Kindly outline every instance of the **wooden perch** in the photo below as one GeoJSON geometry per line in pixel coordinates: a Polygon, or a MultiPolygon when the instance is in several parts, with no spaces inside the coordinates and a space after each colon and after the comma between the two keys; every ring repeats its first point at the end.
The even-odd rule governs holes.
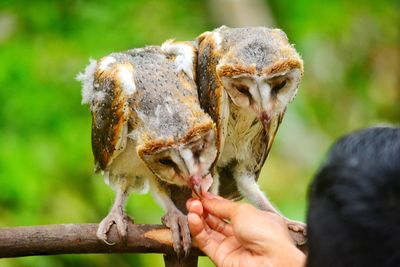
{"type": "MultiPolygon", "coordinates": [[[[172,247],[172,240],[170,230],[164,226],[158,225],[128,224],[128,237],[126,245],[120,241],[115,227],[112,227],[109,236],[109,241],[115,243],[115,245],[108,245],[96,238],[97,224],[62,224],[60,225],[33,226],[6,228],[0,228],[0,258],[9,257],[15,257],[41,255],[74,254],[91,253],[160,253],[173,256],[176,255],[172,247]]],[[[193,248],[191,252],[193,256],[203,255],[198,249],[193,248]]]]}
{"type": "MultiPolygon", "coordinates": [[[[99,224],[68,224],[37,226],[29,226],[6,228],[0,228],[0,258],[42,255],[74,254],[95,253],[160,253],[164,254],[165,267],[196,267],[198,262],[198,256],[204,255],[201,251],[193,247],[190,253],[185,259],[179,259],[173,250],[171,233],[169,229],[161,225],[135,224],[129,223],[128,228],[128,236],[126,244],[119,239],[115,226],[111,228],[108,241],[115,244],[109,245],[97,239],[96,232],[99,224]]],[[[300,247],[306,253],[306,245],[300,247]]]]}

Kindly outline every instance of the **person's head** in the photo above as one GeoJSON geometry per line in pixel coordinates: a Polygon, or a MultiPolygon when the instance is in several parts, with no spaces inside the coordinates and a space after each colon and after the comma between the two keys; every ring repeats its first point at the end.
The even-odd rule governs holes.
{"type": "Polygon", "coordinates": [[[377,127],[356,132],[342,138],[332,146],[327,160],[318,173],[310,188],[308,218],[308,239],[309,253],[307,267],[353,266],[400,266],[400,128],[382,127],[377,127]]]}

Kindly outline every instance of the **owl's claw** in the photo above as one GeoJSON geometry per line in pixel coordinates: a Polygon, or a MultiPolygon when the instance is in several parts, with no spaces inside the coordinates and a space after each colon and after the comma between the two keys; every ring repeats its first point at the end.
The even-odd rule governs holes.
{"type": "Polygon", "coordinates": [[[289,230],[290,230],[290,234],[293,240],[295,241],[296,245],[303,245],[306,243],[307,239],[307,229],[305,224],[301,222],[292,220],[286,219],[286,223],[289,230]]]}
{"type": "Polygon", "coordinates": [[[98,239],[103,241],[104,242],[109,245],[115,245],[115,242],[109,242],[108,239],[108,234],[110,231],[111,227],[115,224],[117,228],[117,231],[121,240],[124,242],[122,243],[127,243],[127,235],[128,223],[133,221],[130,217],[126,215],[122,208],[113,208],[105,218],[100,223],[96,234],[98,239]]]}
{"type": "Polygon", "coordinates": [[[184,214],[177,210],[173,211],[168,211],[162,218],[162,222],[165,226],[169,227],[172,233],[173,247],[179,258],[185,257],[189,254],[191,247],[191,239],[188,222],[187,218],[184,214]]]}

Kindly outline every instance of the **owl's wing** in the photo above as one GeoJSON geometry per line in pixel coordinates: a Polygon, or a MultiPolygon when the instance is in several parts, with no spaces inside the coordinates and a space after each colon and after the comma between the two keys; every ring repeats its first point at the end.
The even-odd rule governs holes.
{"type": "Polygon", "coordinates": [[[83,102],[90,105],[92,116],[92,148],[96,164],[96,171],[104,170],[111,164],[112,160],[120,154],[125,148],[127,137],[128,128],[129,110],[127,89],[134,89],[133,72],[132,66],[128,64],[119,64],[114,57],[109,56],[104,58],[98,63],[92,61],[83,74],[77,78],[83,81],[83,102]]]}
{"type": "MultiPolygon", "coordinates": [[[[282,113],[272,119],[271,122],[266,130],[261,132],[260,135],[255,138],[253,142],[253,157],[257,159],[256,161],[256,165],[249,165],[247,169],[251,169],[254,172],[256,181],[258,180],[261,170],[267,158],[277,132],[286,111],[283,111],[282,113]]],[[[233,170],[236,166],[238,162],[232,162],[224,167],[218,170],[220,183],[221,184],[219,193],[222,197],[236,201],[241,200],[243,197],[239,191],[237,187],[236,181],[232,179],[233,175],[233,170]]],[[[250,160],[249,160],[249,162],[255,162],[250,160]]]]}
{"type": "Polygon", "coordinates": [[[221,53],[217,48],[217,42],[213,33],[207,32],[201,35],[197,38],[198,48],[197,80],[199,98],[201,107],[208,113],[216,124],[217,132],[217,147],[218,153],[217,158],[219,157],[219,153],[223,150],[223,146],[227,130],[227,124],[229,116],[229,99],[227,94],[217,76],[216,69],[221,53]]]}
{"type": "MultiPolygon", "coordinates": [[[[256,168],[255,175],[256,173],[256,179],[258,180],[259,175],[264,164],[268,156],[280,125],[283,119],[286,109],[283,112],[271,119],[271,121],[267,129],[266,128],[264,134],[266,135],[261,138],[266,141],[265,142],[266,146],[260,146],[258,147],[263,147],[263,149],[260,153],[260,159],[256,168]]],[[[256,150],[257,144],[255,144],[254,150],[256,150]]]]}
{"type": "Polygon", "coordinates": [[[232,162],[226,166],[222,168],[218,168],[217,173],[218,171],[220,185],[219,190],[219,195],[227,199],[238,201],[242,199],[243,197],[239,191],[237,187],[236,180],[232,178],[234,174],[233,171],[237,164],[238,163],[234,161],[232,162]]]}

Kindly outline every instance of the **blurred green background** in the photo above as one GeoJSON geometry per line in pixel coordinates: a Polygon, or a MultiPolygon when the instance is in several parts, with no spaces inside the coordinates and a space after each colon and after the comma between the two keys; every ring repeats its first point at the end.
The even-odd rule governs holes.
{"type": "MultiPolygon", "coordinates": [[[[111,206],[114,195],[111,189],[105,185],[101,177],[93,174],[93,159],[90,143],[90,114],[87,107],[81,105],[80,84],[74,79],[77,73],[83,70],[90,57],[99,58],[112,52],[159,43],[169,38],[184,40],[192,39],[201,33],[224,24],[229,26],[260,25],[282,28],[303,57],[305,64],[305,74],[296,99],[289,107],[261,176],[260,185],[280,210],[289,217],[303,221],[305,215],[307,186],[322,160],[328,148],[337,137],[352,130],[380,123],[400,123],[400,96],[399,75],[400,71],[399,28],[400,1],[378,1],[339,1],[279,0],[268,1],[256,0],[233,1],[229,0],[192,1],[176,0],[157,1],[152,0],[94,1],[15,1],[1,0],[0,5],[0,141],[0,226],[100,222],[111,206]]],[[[0,260],[1,266],[163,266],[162,255],[70,255],[0,260]]],[[[159,223],[163,213],[150,196],[132,195],[126,209],[140,223],[159,223]]],[[[212,266],[208,259],[202,258],[199,266],[212,266]]]]}

